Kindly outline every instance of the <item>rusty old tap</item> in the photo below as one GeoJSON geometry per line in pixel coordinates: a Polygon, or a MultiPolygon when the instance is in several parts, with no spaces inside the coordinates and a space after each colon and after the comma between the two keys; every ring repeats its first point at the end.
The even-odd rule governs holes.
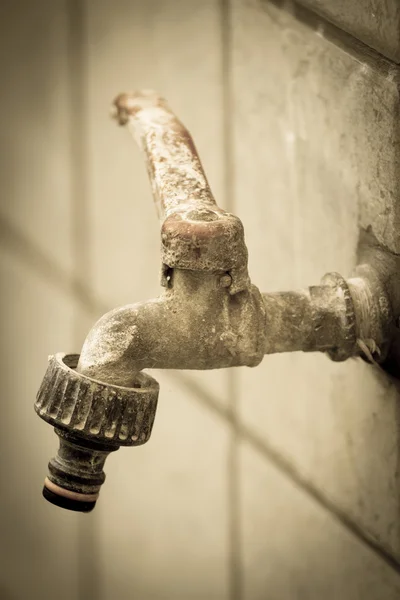
{"type": "Polygon", "coordinates": [[[155,93],[145,92],[118,95],[114,103],[115,117],[120,124],[127,126],[143,151],[161,224],[161,281],[164,291],[157,299],[112,310],[97,322],[85,340],[80,356],[59,354],[52,357],[34,406],[40,417],[54,426],[61,442],[57,456],[50,461],[43,493],[46,498],[57,505],[74,510],[88,511],[93,508],[105,476],[102,468],[108,454],[122,445],[140,445],[149,439],[156,410],[159,388],[157,382],[142,370],[146,368],[209,369],[237,366],[257,366],[265,354],[300,350],[326,352],[337,361],[363,353],[373,360],[383,360],[389,351],[394,315],[388,292],[373,264],[362,264],[351,279],[346,280],[337,274],[326,274],[320,285],[293,292],[263,294],[250,282],[243,226],[239,218],[219,208],[212,194],[190,134],[172,112],[164,100],[155,93]]]}

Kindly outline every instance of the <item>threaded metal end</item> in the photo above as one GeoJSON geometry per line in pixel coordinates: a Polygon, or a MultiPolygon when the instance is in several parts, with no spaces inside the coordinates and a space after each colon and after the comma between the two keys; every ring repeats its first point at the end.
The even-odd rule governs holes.
{"type": "Polygon", "coordinates": [[[48,367],[35,403],[35,410],[40,417],[54,426],[78,434],[84,438],[115,445],[141,445],[149,439],[154,421],[158,398],[159,385],[152,377],[143,373],[138,374],[135,389],[100,382],[75,371],[80,355],[57,354],[50,357],[48,367]]]}

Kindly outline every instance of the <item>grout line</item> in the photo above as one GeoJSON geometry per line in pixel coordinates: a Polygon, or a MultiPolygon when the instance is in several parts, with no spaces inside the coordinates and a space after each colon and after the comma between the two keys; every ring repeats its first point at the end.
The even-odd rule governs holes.
{"type": "Polygon", "coordinates": [[[228,393],[230,401],[231,427],[228,451],[228,502],[230,557],[230,600],[241,600],[243,587],[242,582],[243,578],[242,559],[241,520],[240,476],[239,453],[239,445],[240,439],[238,425],[238,406],[237,377],[238,373],[235,369],[231,369],[228,374],[228,393]]]}
{"type": "MultiPolygon", "coordinates": [[[[227,424],[236,429],[239,439],[247,443],[285,475],[329,513],[362,543],[375,553],[386,563],[400,574],[400,560],[391,554],[391,551],[380,545],[372,536],[365,532],[340,509],[317,489],[301,474],[297,472],[289,461],[280,455],[279,451],[273,447],[249,427],[233,418],[232,411],[225,408],[207,391],[195,381],[183,372],[166,370],[165,374],[171,379],[183,386],[190,392],[189,397],[208,409],[227,424]]],[[[70,294],[71,298],[80,303],[81,309],[86,311],[87,315],[94,319],[105,313],[110,308],[104,303],[98,302],[85,287],[78,286],[76,280],[69,278],[67,274],[22,234],[0,217],[0,246],[4,249],[11,250],[17,258],[44,279],[61,291],[70,294]]],[[[81,600],[95,600],[88,596],[81,600]]]]}
{"type": "MultiPolygon", "coordinates": [[[[87,41],[86,14],[87,6],[85,0],[67,0],[68,34],[68,46],[67,50],[68,62],[70,121],[71,206],[73,267],[75,282],[79,289],[83,289],[83,282],[87,281],[90,271],[90,259],[88,239],[89,229],[87,162],[87,95],[86,91],[87,79],[87,41]]],[[[100,564],[98,552],[99,544],[97,533],[98,513],[89,515],[79,515],[77,519],[78,530],[77,549],[77,561],[78,597],[82,600],[97,600],[101,595],[100,564]]],[[[80,306],[76,306],[74,317],[73,334],[74,343],[80,346],[86,318],[80,306]]]]}
{"type": "Polygon", "coordinates": [[[233,183],[234,169],[233,143],[234,133],[232,124],[233,120],[232,81],[232,13],[231,0],[221,0],[221,22],[222,68],[222,112],[223,132],[222,130],[223,146],[224,192],[224,199],[225,209],[229,212],[234,212],[234,187],[233,183]]]}
{"type": "MultiPolygon", "coordinates": [[[[227,456],[227,494],[228,534],[229,554],[228,552],[229,596],[230,600],[239,600],[243,597],[242,590],[242,550],[241,537],[239,439],[236,424],[238,417],[238,407],[239,399],[237,391],[237,372],[233,369],[229,369],[227,376],[227,388],[229,407],[233,425],[230,432],[227,456]]],[[[234,213],[234,190],[233,121],[232,66],[232,11],[231,0],[221,0],[220,7],[221,26],[222,84],[223,161],[224,175],[224,201],[225,207],[228,212],[234,213]]]]}

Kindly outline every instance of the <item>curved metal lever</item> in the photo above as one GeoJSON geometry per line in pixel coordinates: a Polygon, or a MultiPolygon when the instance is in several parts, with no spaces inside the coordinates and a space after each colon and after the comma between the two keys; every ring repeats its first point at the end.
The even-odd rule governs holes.
{"type": "Polygon", "coordinates": [[[173,212],[204,209],[221,212],[214,199],[191,135],[170,109],[165,100],[152,90],[121,94],[115,99],[116,117],[120,125],[127,125],[145,156],[159,218],[163,220],[173,212]]]}
{"type": "Polygon", "coordinates": [[[196,271],[226,272],[232,277],[231,294],[247,289],[250,284],[247,269],[248,255],[244,240],[244,231],[240,219],[218,207],[213,196],[191,136],[187,130],[170,109],[164,99],[151,90],[119,95],[114,102],[115,115],[121,126],[126,124],[145,156],[149,176],[159,218],[162,222],[161,232],[163,272],[162,285],[167,286],[167,275],[170,268],[178,268],[196,271]]]}

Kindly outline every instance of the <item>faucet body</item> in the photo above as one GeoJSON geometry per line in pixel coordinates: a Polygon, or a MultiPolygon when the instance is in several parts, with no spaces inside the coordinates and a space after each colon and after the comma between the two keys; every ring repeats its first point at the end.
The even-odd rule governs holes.
{"type": "Polygon", "coordinates": [[[160,297],[144,303],[129,305],[112,311],[104,316],[94,327],[87,337],[82,349],[78,369],[81,373],[117,384],[129,386],[134,383],[136,372],[146,368],[189,369],[203,369],[220,368],[243,365],[256,366],[264,356],[265,314],[262,296],[254,285],[233,296],[221,284],[221,276],[213,273],[176,269],[171,275],[168,287],[160,297]]]}
{"type": "Polygon", "coordinates": [[[102,469],[107,454],[120,446],[144,443],[150,436],[158,398],[158,384],[141,370],[148,368],[186,369],[207,369],[258,365],[265,354],[293,351],[323,351],[336,361],[359,355],[372,362],[383,362],[389,354],[400,309],[400,293],[393,295],[393,273],[399,273],[399,261],[382,250],[371,254],[374,243],[367,234],[363,246],[368,260],[360,264],[348,281],[336,273],[325,275],[320,284],[303,290],[263,294],[251,283],[247,267],[248,256],[241,219],[217,207],[190,135],[170,110],[165,101],[153,92],[119,95],[114,104],[114,115],[121,125],[127,125],[144,154],[161,225],[161,283],[164,289],[158,298],[112,310],[101,318],[88,334],[79,357],[53,357],[34,407],[39,415],[54,426],[60,438],[60,449],[57,457],[50,462],[44,495],[58,505],[76,510],[91,510],[105,476],[102,469]]]}

